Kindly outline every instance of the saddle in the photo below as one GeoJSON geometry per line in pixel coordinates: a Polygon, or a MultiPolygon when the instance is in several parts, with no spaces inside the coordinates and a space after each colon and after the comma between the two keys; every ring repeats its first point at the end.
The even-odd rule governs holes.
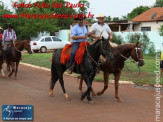
{"type": "MultiPolygon", "coordinates": [[[[82,63],[84,54],[86,49],[86,44],[88,46],[91,44],[88,42],[84,43],[86,42],[81,42],[77,51],[76,50],[75,58],[75,62],[78,66],[79,65],[82,63]]],[[[62,51],[61,55],[61,59],[60,60],[61,64],[67,64],[69,61],[71,57],[72,48],[72,44],[69,44],[65,46],[62,51]]]]}

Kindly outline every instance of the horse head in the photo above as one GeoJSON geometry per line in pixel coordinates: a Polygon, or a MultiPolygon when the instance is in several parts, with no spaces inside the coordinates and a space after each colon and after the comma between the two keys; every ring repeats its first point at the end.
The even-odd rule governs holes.
{"type": "Polygon", "coordinates": [[[30,42],[30,39],[27,39],[24,45],[24,49],[26,49],[30,55],[31,54],[32,54],[30,42]]]}
{"type": "Polygon", "coordinates": [[[106,58],[108,60],[113,60],[113,55],[111,51],[111,46],[108,39],[105,39],[102,35],[102,39],[98,40],[97,42],[98,42],[95,48],[98,46],[100,46],[100,54],[106,58]]]}
{"type": "Polygon", "coordinates": [[[131,56],[138,64],[138,66],[143,66],[144,65],[143,52],[141,46],[142,44],[138,42],[134,45],[134,46],[131,52],[131,56]]]}

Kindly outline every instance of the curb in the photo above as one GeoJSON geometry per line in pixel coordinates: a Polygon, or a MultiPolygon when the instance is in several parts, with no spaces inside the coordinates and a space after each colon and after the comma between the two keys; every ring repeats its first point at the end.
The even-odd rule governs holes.
{"type": "MultiPolygon", "coordinates": [[[[38,69],[46,71],[51,71],[51,69],[43,67],[30,64],[26,63],[20,62],[20,64],[26,66],[38,69]]],[[[126,85],[133,85],[135,84],[131,81],[119,81],[119,84],[126,85]]],[[[66,72],[64,72],[64,75],[73,77],[77,78],[78,76],[79,75],[73,74],[69,74],[66,72]]],[[[110,80],[109,83],[114,83],[114,80],[110,80]]]]}

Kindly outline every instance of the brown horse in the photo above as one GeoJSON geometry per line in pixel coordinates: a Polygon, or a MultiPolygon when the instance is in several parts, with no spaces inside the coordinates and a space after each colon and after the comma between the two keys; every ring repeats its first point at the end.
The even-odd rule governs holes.
{"type": "Polygon", "coordinates": [[[15,79],[17,79],[17,75],[18,67],[20,61],[21,55],[21,50],[22,52],[25,48],[27,50],[29,54],[32,54],[30,43],[30,39],[26,40],[18,41],[14,41],[7,49],[7,56],[6,54],[7,61],[11,68],[12,69],[9,75],[8,75],[10,78],[13,73],[14,71],[15,73],[15,79]],[[15,65],[16,63],[16,67],[15,69],[15,65]]]}
{"type": "MultiPolygon", "coordinates": [[[[137,62],[138,66],[142,66],[144,65],[143,54],[141,47],[142,44],[136,43],[138,44],[131,43],[129,44],[124,44],[116,47],[112,47],[113,56],[115,57],[113,61],[108,61],[100,66],[100,68],[103,72],[104,76],[104,89],[99,92],[97,92],[97,94],[98,96],[103,94],[108,87],[108,85],[109,75],[112,74],[114,75],[115,83],[115,98],[119,100],[117,101],[121,101],[121,100],[118,94],[118,85],[121,73],[122,70],[124,66],[124,62],[131,56],[133,60],[134,59],[137,62]]],[[[83,80],[82,77],[80,81],[79,88],[79,89],[82,94],[82,86],[83,80]]],[[[96,95],[95,94],[92,88],[92,95],[96,95]]]]}
{"type": "Polygon", "coordinates": [[[0,42],[0,71],[3,77],[5,77],[4,71],[3,71],[2,67],[3,61],[3,57],[2,44],[0,42]]]}

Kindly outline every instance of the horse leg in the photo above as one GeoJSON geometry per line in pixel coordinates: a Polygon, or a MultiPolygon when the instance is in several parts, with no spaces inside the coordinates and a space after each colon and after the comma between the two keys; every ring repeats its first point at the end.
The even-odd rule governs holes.
{"type": "Polygon", "coordinates": [[[121,102],[123,101],[119,98],[118,93],[118,89],[119,81],[121,73],[121,72],[114,74],[115,80],[115,98],[120,102],[121,102]]]}
{"type": "MultiPolygon", "coordinates": [[[[96,96],[92,88],[91,86],[91,90],[88,92],[87,98],[90,104],[93,104],[94,103],[91,98],[90,95],[90,91],[93,91],[92,94],[93,95],[91,96],[96,96]],[[94,95],[93,94],[94,93],[94,95]]],[[[91,85],[92,87],[92,83],[95,76],[95,73],[94,73],[89,80],[90,84],[90,87],[91,85]]]]}
{"type": "Polygon", "coordinates": [[[15,77],[16,81],[17,79],[17,73],[18,69],[19,61],[17,61],[16,64],[15,77]]]}
{"type": "Polygon", "coordinates": [[[51,80],[50,85],[49,96],[51,97],[55,96],[53,94],[53,90],[56,83],[59,78],[58,75],[57,71],[54,65],[55,64],[52,64],[51,69],[51,80]]]}
{"type": "Polygon", "coordinates": [[[65,89],[64,84],[63,77],[63,73],[61,73],[59,77],[59,81],[63,91],[64,95],[64,96],[66,99],[67,100],[68,100],[69,102],[70,98],[65,89]]]}
{"type": "Polygon", "coordinates": [[[12,68],[12,70],[10,74],[9,73],[8,77],[12,77],[11,76],[15,70],[14,63],[15,62],[11,61],[10,64],[12,68]]]}
{"type": "Polygon", "coordinates": [[[82,94],[80,99],[82,101],[87,96],[88,102],[91,102],[92,100],[90,96],[90,91],[91,91],[91,84],[87,75],[83,75],[83,78],[87,86],[87,90],[82,94]],[[88,95],[88,96],[87,95],[88,95]]]}
{"type": "MultiPolygon", "coordinates": [[[[81,75],[79,86],[79,90],[81,94],[83,94],[82,87],[83,81],[83,77],[81,75]]],[[[96,96],[96,95],[92,87],[91,88],[92,96],[96,96]]]]}
{"type": "Polygon", "coordinates": [[[81,75],[79,86],[79,90],[81,94],[83,94],[82,87],[83,81],[83,77],[81,75]]]}
{"type": "Polygon", "coordinates": [[[102,95],[108,87],[108,85],[109,73],[105,71],[104,72],[104,87],[102,91],[98,92],[97,93],[98,96],[102,95]]]}
{"type": "Polygon", "coordinates": [[[2,68],[1,70],[2,76],[5,77],[6,77],[4,72],[2,68]]]}

